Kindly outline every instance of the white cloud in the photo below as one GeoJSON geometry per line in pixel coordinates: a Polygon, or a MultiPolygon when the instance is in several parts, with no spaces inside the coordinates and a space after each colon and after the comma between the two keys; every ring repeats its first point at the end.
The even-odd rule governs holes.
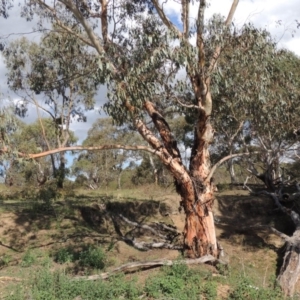
{"type": "MultiPolygon", "coordinates": [[[[287,48],[300,56],[300,30],[296,29],[296,20],[299,20],[300,2],[297,0],[291,0],[287,1],[281,0],[266,0],[262,1],[256,0],[242,0],[238,6],[234,18],[234,23],[239,26],[241,26],[247,22],[251,22],[258,27],[267,29],[278,42],[279,40],[279,46],[287,48]]],[[[207,17],[211,16],[214,13],[219,13],[225,16],[227,16],[231,6],[232,0],[215,1],[211,1],[211,5],[207,11],[207,17]]]]}

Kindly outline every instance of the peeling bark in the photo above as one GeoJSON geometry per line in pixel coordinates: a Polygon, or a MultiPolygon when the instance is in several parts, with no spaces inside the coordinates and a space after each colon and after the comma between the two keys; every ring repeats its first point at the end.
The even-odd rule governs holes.
{"type": "Polygon", "coordinates": [[[217,258],[219,254],[218,251],[216,235],[212,210],[214,199],[214,190],[212,180],[206,181],[206,179],[210,173],[210,158],[208,150],[209,145],[213,137],[213,131],[208,117],[202,110],[199,114],[198,123],[195,132],[194,138],[195,142],[192,150],[190,164],[190,172],[193,183],[193,191],[189,191],[194,194],[194,202],[190,205],[185,205],[186,217],[186,223],[184,233],[185,245],[187,248],[187,253],[189,257],[199,257],[210,254],[217,258]]]}

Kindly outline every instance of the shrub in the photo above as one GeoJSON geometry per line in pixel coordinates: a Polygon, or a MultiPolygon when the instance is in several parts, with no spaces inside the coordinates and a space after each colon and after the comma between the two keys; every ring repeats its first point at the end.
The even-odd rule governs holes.
{"type": "Polygon", "coordinates": [[[277,300],[283,299],[283,295],[278,287],[274,288],[271,288],[267,289],[258,287],[253,284],[251,280],[250,280],[246,277],[242,277],[238,282],[236,287],[229,297],[230,300],[240,300],[238,299],[252,300],[261,299],[259,300],[279,299],[277,300]]]}
{"type": "Polygon", "coordinates": [[[73,262],[74,260],[74,253],[68,248],[60,248],[55,254],[54,258],[55,262],[62,264],[65,263],[69,262],[73,262]]]}
{"type": "Polygon", "coordinates": [[[32,251],[28,250],[28,252],[27,250],[22,258],[21,266],[24,267],[29,267],[35,263],[36,261],[36,256],[32,251]]]}
{"type": "Polygon", "coordinates": [[[102,249],[98,247],[90,246],[88,248],[80,253],[79,260],[80,265],[87,267],[92,267],[98,269],[103,269],[105,266],[105,255],[102,249]]]}
{"type": "MultiPolygon", "coordinates": [[[[206,293],[206,292],[200,282],[203,281],[199,273],[189,269],[186,265],[177,263],[171,267],[167,267],[163,268],[163,272],[155,277],[149,278],[146,282],[145,291],[150,298],[161,299],[180,299],[184,300],[195,299],[200,299],[200,295],[206,293]]],[[[209,299],[215,299],[213,298],[206,298],[209,299]]]]}

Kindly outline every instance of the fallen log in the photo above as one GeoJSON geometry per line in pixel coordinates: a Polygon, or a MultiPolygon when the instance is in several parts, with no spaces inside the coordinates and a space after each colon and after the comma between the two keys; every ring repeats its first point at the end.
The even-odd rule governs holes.
{"type": "Polygon", "coordinates": [[[197,259],[193,259],[175,260],[177,261],[161,259],[163,260],[158,260],[142,262],[133,262],[122,265],[112,270],[112,271],[100,274],[87,276],[78,276],[74,277],[74,280],[93,280],[91,281],[102,279],[106,279],[115,274],[121,272],[125,273],[129,273],[151,268],[163,266],[170,266],[176,264],[184,264],[188,265],[199,264],[203,264],[209,262],[218,262],[224,264],[223,262],[217,259],[211,255],[206,255],[197,259]]]}

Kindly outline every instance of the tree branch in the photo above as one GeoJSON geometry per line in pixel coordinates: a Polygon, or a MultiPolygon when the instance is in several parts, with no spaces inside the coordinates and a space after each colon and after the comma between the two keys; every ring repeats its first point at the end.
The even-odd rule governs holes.
{"type": "Polygon", "coordinates": [[[140,224],[136,222],[131,221],[125,217],[121,214],[119,214],[119,217],[124,221],[132,226],[139,228],[142,228],[152,232],[155,235],[165,240],[167,239],[167,236],[161,234],[154,229],[148,225],[144,224],[140,224]]]}
{"type": "Polygon", "coordinates": [[[183,36],[186,38],[184,39],[188,39],[189,35],[189,2],[191,1],[185,0],[181,0],[182,6],[182,14],[183,32],[183,36]]]}
{"type": "Polygon", "coordinates": [[[60,21],[59,18],[57,18],[55,10],[48,5],[44,1],[38,0],[38,3],[42,6],[48,10],[52,12],[53,16],[54,17],[56,22],[58,26],[65,30],[69,33],[75,36],[88,45],[92,47],[94,47],[94,45],[81,35],[75,32],[67,26],[60,21]]]}
{"type": "Polygon", "coordinates": [[[251,228],[255,229],[264,228],[269,230],[273,233],[281,238],[286,242],[290,239],[290,238],[291,237],[279,231],[273,227],[268,225],[253,225],[255,226],[251,226],[244,229],[251,229],[251,228]]]}
{"type": "Polygon", "coordinates": [[[168,18],[164,12],[161,6],[159,5],[158,0],[152,0],[152,2],[159,16],[162,21],[168,28],[170,30],[176,33],[178,37],[179,38],[183,38],[183,35],[174,25],[168,18]]]}
{"type": "Polygon", "coordinates": [[[101,2],[101,21],[102,36],[103,38],[104,44],[106,44],[108,40],[108,21],[107,8],[108,4],[106,0],[100,0],[101,2]]]}
{"type": "MultiPolygon", "coordinates": [[[[73,13],[76,18],[81,24],[84,28],[92,44],[96,50],[100,55],[101,58],[105,52],[106,53],[104,48],[102,46],[98,38],[94,33],[93,30],[85,18],[75,5],[73,1],[69,0],[60,0],[66,7],[68,9],[73,13]]],[[[110,61],[109,63],[111,64],[110,67],[115,75],[119,72],[118,71],[113,63],[110,61]]],[[[41,0],[38,1],[41,2],[41,0]]]]}
{"type": "Polygon", "coordinates": [[[171,132],[171,130],[167,122],[163,116],[156,110],[152,102],[148,101],[146,101],[144,106],[146,110],[151,118],[161,137],[163,141],[164,145],[171,156],[179,162],[181,162],[181,155],[177,145],[177,143],[173,136],[171,132]]]}
{"type": "MultiPolygon", "coordinates": [[[[28,154],[20,152],[16,152],[19,157],[23,157],[29,159],[34,159],[44,157],[53,154],[69,151],[91,151],[106,150],[121,149],[125,150],[138,151],[140,150],[148,152],[155,154],[156,152],[155,150],[149,147],[145,146],[136,146],[116,145],[105,145],[101,146],[95,146],[91,147],[81,146],[77,146],[63,147],[54,149],[47,151],[42,152],[33,154],[28,154]]],[[[0,154],[3,153],[9,153],[10,150],[7,148],[3,148],[1,149],[0,150],[0,154]]]]}
{"type": "Polygon", "coordinates": [[[226,161],[233,158],[237,157],[248,156],[252,154],[257,154],[260,152],[256,151],[255,152],[247,153],[249,152],[243,153],[231,154],[227,156],[224,157],[220,160],[212,167],[210,172],[206,179],[205,178],[205,182],[209,182],[217,168],[221,165],[226,161]]]}
{"type": "Polygon", "coordinates": [[[268,192],[267,191],[263,191],[259,193],[262,194],[264,194],[270,196],[274,201],[278,208],[283,212],[290,216],[296,227],[300,227],[300,217],[298,213],[297,213],[293,210],[287,208],[282,205],[279,200],[279,196],[277,194],[268,192]]]}
{"type": "MultiPolygon", "coordinates": [[[[209,76],[208,77],[206,81],[209,86],[210,84],[211,77],[210,75],[215,69],[217,65],[217,62],[219,58],[221,51],[221,45],[218,45],[215,50],[212,58],[210,62],[210,65],[208,71],[209,76]]],[[[230,27],[228,26],[232,23],[233,17],[234,15],[239,2],[239,0],[233,0],[233,2],[225,23],[225,27],[230,27]]]]}
{"type": "Polygon", "coordinates": [[[199,110],[199,106],[191,104],[186,104],[181,102],[178,98],[179,97],[174,97],[174,100],[183,107],[188,108],[196,109],[199,110]]]}

